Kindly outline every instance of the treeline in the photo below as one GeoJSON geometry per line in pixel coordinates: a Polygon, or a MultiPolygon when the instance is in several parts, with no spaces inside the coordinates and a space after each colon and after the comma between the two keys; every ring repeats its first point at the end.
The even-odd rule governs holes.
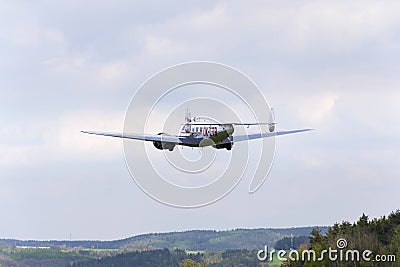
{"type": "Polygon", "coordinates": [[[275,229],[239,229],[227,231],[220,231],[198,230],[182,232],[151,234],[134,237],[128,242],[127,247],[131,246],[141,248],[149,247],[174,249],[176,248],[192,250],[207,250],[250,249],[258,249],[265,246],[265,245],[272,246],[279,240],[286,236],[290,236],[292,233],[294,236],[305,235],[309,235],[313,227],[305,227],[303,228],[275,229]]]}
{"type": "Polygon", "coordinates": [[[285,266],[296,267],[324,266],[328,267],[333,266],[361,266],[400,266],[400,210],[378,219],[369,220],[364,213],[356,223],[351,223],[346,221],[339,224],[337,223],[328,229],[326,234],[321,233],[319,230],[315,229],[311,232],[310,242],[308,246],[300,249],[299,254],[306,250],[311,250],[315,251],[317,260],[300,259],[295,261],[289,261],[285,266]],[[326,252],[322,258],[321,255],[323,250],[329,251],[329,249],[338,250],[337,259],[333,260],[335,257],[330,258],[326,252]],[[346,254],[347,251],[356,251],[360,252],[358,260],[357,255],[353,257],[350,253],[346,254]],[[362,253],[367,250],[371,250],[371,254],[367,253],[365,260],[362,256],[362,253]],[[341,258],[339,251],[343,253],[341,258]]]}
{"type": "Polygon", "coordinates": [[[83,248],[104,249],[119,249],[122,242],[122,240],[109,241],[87,240],[72,241],[66,240],[28,240],[6,239],[0,239],[0,246],[6,246],[4,245],[12,246],[35,247],[55,247],[78,248],[83,248]]]}

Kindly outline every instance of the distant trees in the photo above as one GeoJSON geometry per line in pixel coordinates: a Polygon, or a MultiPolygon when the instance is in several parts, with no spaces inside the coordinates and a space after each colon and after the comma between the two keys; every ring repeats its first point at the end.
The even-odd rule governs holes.
{"type": "Polygon", "coordinates": [[[0,239],[0,242],[11,246],[52,247],[83,248],[96,249],[121,249],[142,250],[158,248],[176,249],[175,248],[194,250],[218,250],[223,251],[229,249],[258,249],[266,245],[271,246],[278,240],[286,236],[302,236],[309,235],[313,227],[302,227],[300,228],[272,229],[239,229],[222,231],[208,230],[194,230],[181,232],[159,233],[146,234],[119,240],[109,241],[92,241],[88,240],[76,241],[60,241],[54,240],[48,241],[26,240],[0,239]]]}
{"type": "Polygon", "coordinates": [[[181,250],[177,250],[169,251],[167,248],[162,250],[154,250],[138,252],[124,253],[112,256],[96,259],[87,260],[76,262],[71,265],[73,267],[109,267],[111,266],[126,267],[136,266],[145,267],[161,266],[166,267],[233,267],[259,267],[260,263],[256,256],[258,251],[254,250],[228,250],[224,252],[215,253],[202,253],[188,254],[181,250]]]}
{"type": "Polygon", "coordinates": [[[137,252],[122,253],[114,256],[104,257],[105,258],[86,260],[74,263],[70,266],[77,267],[108,267],[112,266],[119,267],[124,267],[139,266],[143,267],[164,266],[175,266],[173,267],[179,266],[180,259],[178,255],[173,255],[168,249],[161,250],[152,250],[137,252]]]}
{"type": "Polygon", "coordinates": [[[309,243],[309,236],[298,236],[300,237],[295,236],[293,237],[284,237],[284,238],[279,240],[275,243],[274,248],[277,250],[284,250],[295,249],[299,249],[301,245],[308,245],[309,243]]]}
{"type": "Polygon", "coordinates": [[[202,267],[201,263],[197,263],[197,262],[191,259],[187,259],[183,260],[180,264],[180,267],[202,267]]]}

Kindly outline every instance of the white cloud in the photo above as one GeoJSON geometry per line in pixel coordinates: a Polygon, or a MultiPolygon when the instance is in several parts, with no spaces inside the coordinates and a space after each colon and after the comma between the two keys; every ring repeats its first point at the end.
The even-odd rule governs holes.
{"type": "MultiPolygon", "coordinates": [[[[222,29],[228,26],[232,22],[232,18],[229,13],[228,6],[227,2],[217,2],[213,8],[209,10],[205,10],[201,12],[196,12],[189,17],[187,22],[183,26],[189,29],[193,29],[197,31],[212,31],[216,29],[222,29]]],[[[202,36],[206,38],[208,36],[202,36]]]]}
{"type": "Polygon", "coordinates": [[[29,6],[24,4],[20,5],[13,3],[2,2],[0,10],[0,35],[1,38],[15,45],[28,46],[53,45],[65,45],[65,38],[64,33],[60,30],[55,28],[50,25],[45,25],[47,26],[40,25],[39,20],[36,14],[32,13],[29,6]]]}
{"type": "Polygon", "coordinates": [[[76,57],[54,58],[48,59],[42,62],[58,74],[76,79],[88,81],[92,82],[94,84],[101,85],[105,84],[109,85],[113,85],[117,88],[127,81],[132,79],[136,73],[136,68],[126,61],[122,60],[117,60],[105,63],[96,63],[91,60],[89,56],[74,56],[76,57]]]}
{"type": "Polygon", "coordinates": [[[390,34],[393,29],[393,25],[400,22],[396,10],[399,11],[400,5],[396,4],[388,8],[387,2],[375,2],[355,1],[351,3],[337,2],[313,1],[301,6],[297,10],[289,20],[291,21],[287,30],[290,35],[291,39],[296,41],[296,45],[303,47],[308,46],[313,42],[322,42],[327,45],[334,48],[348,49],[350,47],[355,47],[369,40],[385,37],[385,35],[390,34]]]}
{"type": "Polygon", "coordinates": [[[99,77],[105,80],[106,81],[115,82],[130,76],[134,75],[134,71],[132,67],[126,62],[121,61],[117,61],[109,64],[105,64],[101,66],[100,67],[98,71],[99,77]]]}
{"type": "Polygon", "coordinates": [[[339,97],[333,93],[326,92],[321,94],[315,94],[296,96],[295,101],[299,104],[295,105],[296,109],[294,110],[293,115],[297,117],[301,120],[306,124],[311,125],[315,125],[320,123],[325,120],[329,120],[329,116],[332,115],[335,103],[339,97]]]}
{"type": "Polygon", "coordinates": [[[0,165],[7,166],[30,166],[50,164],[56,162],[81,161],[93,161],[114,159],[122,153],[122,143],[120,139],[93,136],[81,133],[80,130],[92,130],[122,132],[123,113],[119,112],[111,112],[105,113],[92,110],[77,110],[52,120],[45,120],[40,122],[22,123],[16,123],[8,126],[7,131],[3,131],[2,137],[9,141],[9,143],[2,143],[1,148],[0,165]],[[34,140],[26,143],[20,142],[18,140],[30,139],[35,136],[34,140]]]}
{"type": "Polygon", "coordinates": [[[395,37],[394,32],[400,20],[397,14],[400,9],[400,5],[396,3],[369,1],[337,2],[315,1],[292,4],[278,3],[272,4],[261,0],[257,5],[228,5],[228,12],[234,19],[235,29],[239,29],[243,34],[237,36],[246,41],[246,33],[250,33],[254,37],[263,42],[266,47],[272,47],[300,52],[306,49],[317,49],[330,48],[336,50],[345,50],[357,48],[361,44],[373,41],[384,41],[388,38],[395,37]],[[262,38],[263,34],[268,38],[262,38]],[[324,45],[324,47],[317,46],[324,45]]]}
{"type": "Polygon", "coordinates": [[[62,152],[67,158],[91,160],[95,159],[100,160],[115,158],[118,154],[122,153],[122,143],[120,139],[92,136],[94,135],[86,135],[80,132],[82,130],[95,130],[109,132],[122,132],[123,126],[123,112],[103,112],[79,110],[60,118],[59,122],[56,123],[57,126],[53,134],[47,133],[47,137],[53,141],[52,147],[56,147],[57,146],[61,148],[62,152]],[[54,134],[54,138],[50,137],[54,134]]]}
{"type": "Polygon", "coordinates": [[[163,37],[158,35],[151,35],[151,34],[145,38],[145,50],[147,54],[150,58],[154,60],[163,59],[168,58],[166,59],[171,59],[180,55],[188,53],[189,49],[188,45],[178,41],[179,40],[172,40],[167,37],[163,37]]]}

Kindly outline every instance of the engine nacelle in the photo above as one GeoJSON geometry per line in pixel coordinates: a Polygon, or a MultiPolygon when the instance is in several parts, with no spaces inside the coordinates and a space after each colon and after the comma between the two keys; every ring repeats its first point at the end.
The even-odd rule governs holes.
{"type": "Polygon", "coordinates": [[[269,130],[270,132],[274,132],[275,128],[275,123],[271,123],[270,125],[269,123],[269,130]]]}
{"type": "MultiPolygon", "coordinates": [[[[175,146],[175,144],[173,143],[158,141],[153,141],[153,144],[157,149],[164,150],[168,149],[169,151],[173,151],[173,150],[175,146]]],[[[162,133],[157,134],[160,135],[164,133],[162,133]]]]}
{"type": "Polygon", "coordinates": [[[224,149],[224,148],[228,150],[231,150],[233,145],[233,142],[229,142],[231,143],[220,144],[213,146],[214,148],[219,149],[224,149]]]}
{"type": "Polygon", "coordinates": [[[159,141],[153,141],[153,144],[157,149],[164,150],[168,149],[169,151],[173,151],[173,150],[175,146],[176,145],[172,143],[168,143],[159,141]]]}

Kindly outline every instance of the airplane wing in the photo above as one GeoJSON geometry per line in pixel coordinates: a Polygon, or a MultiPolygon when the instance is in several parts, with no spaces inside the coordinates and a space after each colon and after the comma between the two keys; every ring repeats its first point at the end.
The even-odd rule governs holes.
{"type": "MultiPolygon", "coordinates": [[[[224,122],[219,123],[215,122],[196,122],[195,125],[240,125],[244,126],[255,125],[274,125],[278,123],[274,122],[242,122],[239,123],[235,122],[228,122],[224,123],[224,122]]],[[[187,123],[185,124],[180,124],[182,125],[186,125],[187,123]]]]}
{"type": "Polygon", "coordinates": [[[235,122],[231,123],[227,123],[225,124],[240,125],[246,126],[253,125],[274,125],[278,123],[274,122],[247,122],[249,123],[245,122],[237,123],[238,122],[235,122]]]}
{"type": "Polygon", "coordinates": [[[181,144],[182,144],[182,142],[179,138],[178,136],[175,136],[163,134],[156,135],[140,134],[126,134],[120,133],[106,132],[86,131],[80,131],[83,133],[89,134],[106,136],[122,138],[139,140],[148,141],[160,141],[168,143],[181,144]]]}
{"type": "Polygon", "coordinates": [[[314,129],[299,129],[297,130],[280,131],[274,132],[258,133],[246,135],[239,135],[233,136],[233,140],[234,142],[238,142],[248,140],[263,138],[274,136],[284,135],[289,134],[303,132],[310,131],[314,129]]]}

